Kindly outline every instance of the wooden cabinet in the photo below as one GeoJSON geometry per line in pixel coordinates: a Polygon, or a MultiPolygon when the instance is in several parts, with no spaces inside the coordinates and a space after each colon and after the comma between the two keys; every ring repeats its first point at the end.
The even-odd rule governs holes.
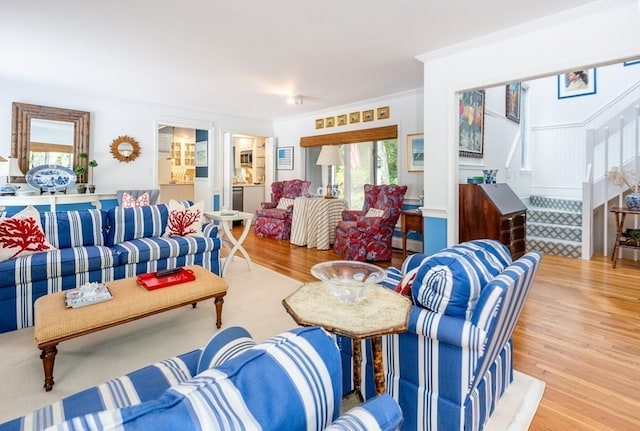
{"type": "Polygon", "coordinates": [[[509,247],[513,260],[517,259],[526,252],[526,207],[513,191],[507,184],[460,184],[459,189],[459,241],[462,242],[474,239],[495,239],[509,247]]]}

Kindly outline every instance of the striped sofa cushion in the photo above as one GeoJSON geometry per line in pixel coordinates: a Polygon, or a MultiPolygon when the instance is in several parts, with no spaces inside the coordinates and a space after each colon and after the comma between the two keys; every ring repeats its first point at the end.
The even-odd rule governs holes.
{"type": "Polygon", "coordinates": [[[80,417],[59,425],[56,429],[63,430],[86,429],[143,429],[188,431],[204,429],[217,430],[259,429],[264,430],[322,430],[338,417],[341,402],[340,367],[339,355],[332,337],[318,327],[293,329],[263,342],[215,368],[209,369],[192,378],[169,389],[159,399],[134,406],[80,417]]]}
{"type": "Polygon", "coordinates": [[[195,373],[196,364],[200,354],[200,350],[193,351],[150,365],[121,377],[117,378],[66,397],[61,400],[38,409],[29,414],[0,425],[2,431],[38,431],[76,417],[104,411],[118,411],[113,409],[117,409],[142,403],[157,399],[169,388],[191,378],[195,373]]]}
{"type": "Polygon", "coordinates": [[[118,206],[110,209],[108,212],[109,231],[108,240],[108,245],[115,245],[123,242],[141,238],[160,237],[163,235],[166,228],[169,213],[167,204],[152,205],[140,207],[128,208],[118,206]]]}
{"type": "Polygon", "coordinates": [[[45,234],[49,242],[55,247],[60,249],[65,248],[96,245],[97,246],[105,245],[105,238],[107,225],[106,212],[98,209],[88,209],[86,210],[50,212],[44,212],[40,213],[41,223],[45,234]]]}

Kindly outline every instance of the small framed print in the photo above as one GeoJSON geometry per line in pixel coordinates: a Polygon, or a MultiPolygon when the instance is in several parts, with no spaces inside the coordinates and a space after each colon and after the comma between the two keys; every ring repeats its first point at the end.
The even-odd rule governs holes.
{"type": "Polygon", "coordinates": [[[278,147],[277,150],[277,157],[276,166],[277,170],[293,170],[293,147],[278,147]]]}
{"type": "Polygon", "coordinates": [[[349,120],[350,124],[356,123],[360,122],[360,112],[353,112],[349,114],[349,120]]]}
{"type": "Polygon", "coordinates": [[[363,122],[367,122],[375,120],[374,119],[374,110],[367,110],[362,112],[362,116],[363,122]]]}
{"type": "Polygon", "coordinates": [[[505,116],[510,120],[519,123],[520,121],[520,111],[521,89],[521,82],[511,82],[513,83],[506,84],[506,88],[505,92],[506,96],[505,104],[506,108],[506,112],[505,116]]]}
{"type": "Polygon", "coordinates": [[[334,127],[335,123],[335,117],[329,117],[325,118],[325,127],[334,127]]]}
{"type": "Polygon", "coordinates": [[[574,97],[587,95],[596,94],[596,68],[590,68],[592,69],[576,70],[570,71],[566,73],[558,75],[558,99],[574,97]]]}
{"type": "Polygon", "coordinates": [[[345,114],[341,114],[343,115],[339,115],[335,118],[337,118],[337,124],[338,126],[342,126],[347,124],[347,115],[345,114]]]}
{"type": "Polygon", "coordinates": [[[383,107],[377,108],[377,116],[378,120],[382,119],[386,119],[389,118],[390,113],[389,111],[389,107],[387,106],[385,107],[383,107]]]}
{"type": "Polygon", "coordinates": [[[417,171],[424,171],[424,136],[421,132],[420,134],[411,134],[407,135],[407,143],[408,165],[408,171],[412,172],[417,171]]]}
{"type": "Polygon", "coordinates": [[[318,129],[324,128],[324,119],[316,119],[315,122],[315,128],[318,129]]]}

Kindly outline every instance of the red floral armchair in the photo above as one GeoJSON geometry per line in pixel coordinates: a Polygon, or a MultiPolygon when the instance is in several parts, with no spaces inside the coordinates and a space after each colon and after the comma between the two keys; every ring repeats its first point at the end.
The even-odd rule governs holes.
{"type": "Polygon", "coordinates": [[[255,234],[260,237],[269,237],[279,239],[290,239],[291,225],[293,209],[293,200],[297,197],[304,196],[309,193],[310,182],[301,180],[290,180],[288,181],[280,181],[272,183],[271,202],[264,202],[260,204],[262,208],[256,211],[256,219],[254,229],[255,234]]]}
{"type": "Polygon", "coordinates": [[[364,261],[383,261],[392,259],[392,241],[394,230],[402,209],[403,199],[408,186],[392,185],[372,185],[368,184],[364,186],[365,200],[362,211],[347,210],[342,213],[343,220],[338,223],[335,237],[334,250],[342,259],[364,261]]]}

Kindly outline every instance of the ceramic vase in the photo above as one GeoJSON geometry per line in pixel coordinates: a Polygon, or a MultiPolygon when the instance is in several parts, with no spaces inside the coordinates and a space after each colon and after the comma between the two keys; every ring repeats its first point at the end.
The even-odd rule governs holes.
{"type": "Polygon", "coordinates": [[[626,205],[627,209],[634,210],[640,210],[640,193],[636,192],[627,195],[625,199],[626,201],[626,205]]]}
{"type": "Polygon", "coordinates": [[[483,170],[485,184],[495,184],[496,182],[497,174],[498,170],[496,169],[492,169],[494,170],[483,170]]]}

